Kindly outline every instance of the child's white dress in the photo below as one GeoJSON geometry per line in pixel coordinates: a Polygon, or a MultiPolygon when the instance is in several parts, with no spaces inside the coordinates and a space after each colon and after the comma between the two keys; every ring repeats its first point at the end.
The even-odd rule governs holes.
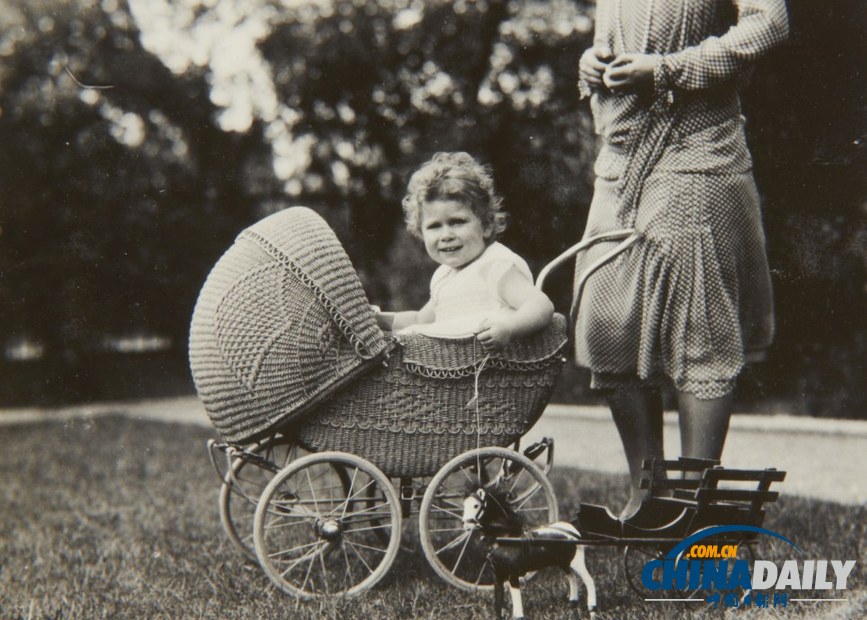
{"type": "Polygon", "coordinates": [[[431,277],[430,296],[435,312],[435,321],[427,324],[417,324],[404,329],[400,333],[420,333],[430,336],[446,338],[461,338],[473,336],[484,319],[493,317],[499,312],[511,310],[510,306],[498,295],[498,284],[509,269],[513,266],[532,283],[532,274],[525,260],[499,242],[494,242],[476,259],[459,270],[442,264],[431,277]]]}

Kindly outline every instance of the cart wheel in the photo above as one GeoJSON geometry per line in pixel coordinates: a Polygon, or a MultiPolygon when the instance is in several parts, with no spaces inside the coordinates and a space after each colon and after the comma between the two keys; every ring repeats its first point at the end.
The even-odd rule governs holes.
{"type": "MultiPolygon", "coordinates": [[[[641,580],[641,574],[644,569],[644,565],[653,560],[662,560],[668,551],[653,544],[643,544],[639,543],[635,545],[627,545],[623,550],[623,564],[626,575],[626,581],[633,592],[643,599],[652,598],[689,599],[696,598],[699,590],[649,590],[641,580]]],[[[658,581],[662,578],[662,569],[658,568],[653,570],[653,578],[658,581]]],[[[679,562],[681,558],[676,558],[675,563],[679,562]]]]}
{"type": "Polygon", "coordinates": [[[260,494],[278,471],[297,458],[299,448],[288,438],[280,436],[267,438],[247,451],[266,460],[269,465],[262,466],[240,457],[234,459],[231,466],[234,475],[227,472],[220,490],[219,503],[220,518],[224,529],[233,546],[251,561],[256,561],[253,539],[253,521],[260,494]]]}
{"type": "MultiPolygon", "coordinates": [[[[657,598],[661,595],[659,591],[651,591],[643,586],[642,577],[642,571],[646,562],[655,559],[663,559],[667,552],[653,545],[648,547],[638,546],[625,546],[624,551],[624,562],[627,581],[631,589],[642,598],[657,598]]],[[[713,592],[700,587],[681,590],[673,589],[664,591],[664,596],[674,599],[692,600],[705,598],[713,592]]],[[[749,542],[739,541],[735,559],[746,560],[752,565],[754,558],[754,552],[749,542]]],[[[736,593],[739,601],[743,601],[745,597],[750,594],[751,590],[738,589],[736,593]]],[[[661,577],[661,568],[656,568],[652,577],[658,581],[661,577]]],[[[679,555],[675,560],[675,564],[682,561],[689,561],[679,555]]],[[[730,567],[728,573],[732,572],[730,567]]]]}
{"type": "Polygon", "coordinates": [[[353,455],[340,452],[323,452],[309,455],[292,463],[276,475],[263,492],[255,514],[254,535],[256,554],[261,566],[273,583],[285,593],[304,599],[327,595],[355,595],[376,584],[384,575],[394,560],[400,543],[401,517],[397,495],[388,478],[371,463],[353,455]],[[345,471],[349,482],[346,490],[335,471],[345,471]]]}
{"type": "MultiPolygon", "coordinates": [[[[753,566],[755,562],[755,551],[754,546],[757,542],[754,540],[740,540],[737,544],[736,560],[745,560],[749,566],[753,566]]],[[[738,588],[736,591],[739,603],[743,603],[746,598],[752,594],[752,588],[738,588]]],[[[729,569],[727,577],[730,575],[731,571],[729,569]]]]}
{"type": "Polygon", "coordinates": [[[451,460],[433,477],[424,494],[420,510],[419,525],[420,539],[424,553],[435,572],[451,585],[469,591],[488,590],[492,588],[494,576],[487,560],[488,547],[477,530],[465,531],[462,522],[463,502],[466,497],[480,487],[498,480],[507,485],[514,499],[509,503],[525,519],[527,526],[532,527],[556,521],[558,513],[557,502],[551,483],[534,463],[521,454],[506,448],[488,447],[469,451],[451,460]]]}
{"type": "MultiPolygon", "coordinates": [[[[731,560],[746,560],[751,567],[755,559],[753,547],[754,539],[748,540],[728,538],[724,536],[719,538],[712,538],[710,537],[703,542],[720,546],[733,544],[737,546],[737,551],[735,557],[731,560]]],[[[673,591],[678,598],[702,599],[706,598],[716,592],[716,588],[711,587],[710,589],[699,588],[698,590],[688,591],[673,591]]],[[[739,604],[752,592],[751,588],[738,588],[732,592],[720,592],[721,595],[726,596],[734,594],[739,604]]],[[[734,567],[733,562],[727,563],[726,582],[730,576],[734,567]]],[[[709,526],[695,531],[696,534],[705,530],[718,526],[709,526]]]]}

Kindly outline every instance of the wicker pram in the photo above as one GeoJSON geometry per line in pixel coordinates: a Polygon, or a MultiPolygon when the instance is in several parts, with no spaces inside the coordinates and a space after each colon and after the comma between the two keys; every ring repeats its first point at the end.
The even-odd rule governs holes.
{"type": "Polygon", "coordinates": [[[311,451],[338,450],[363,456],[391,477],[429,476],[455,455],[479,445],[507,446],[527,432],[543,411],[563,365],[567,337],[565,319],[558,314],[549,330],[514,344],[497,356],[486,357],[473,340],[440,340],[417,334],[396,337],[379,330],[365,294],[346,253],[326,222],[312,210],[298,206],[269,216],[244,231],[215,265],[201,292],[193,317],[189,346],[190,364],[196,388],[214,426],[227,442],[244,443],[277,432],[289,434],[311,451]]]}

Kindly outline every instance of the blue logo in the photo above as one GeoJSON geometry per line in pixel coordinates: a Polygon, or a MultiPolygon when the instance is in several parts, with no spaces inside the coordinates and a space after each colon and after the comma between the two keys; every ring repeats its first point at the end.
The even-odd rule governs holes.
{"type": "MultiPolygon", "coordinates": [[[[747,543],[737,541],[762,535],[772,537],[785,543],[800,554],[805,552],[793,542],[778,533],[760,527],[743,525],[711,526],[686,538],[671,549],[663,557],[648,561],[642,569],[641,578],[643,587],[652,592],[707,592],[706,601],[716,607],[721,603],[728,607],[743,606],[769,607],[772,600],[774,607],[787,605],[788,590],[845,590],[848,577],[855,565],[855,560],[786,560],[779,564],[763,560],[752,561],[737,557],[739,546],[747,543]],[[773,596],[761,591],[773,589],[773,596]]],[[[808,599],[813,601],[836,599],[808,599]]]]}

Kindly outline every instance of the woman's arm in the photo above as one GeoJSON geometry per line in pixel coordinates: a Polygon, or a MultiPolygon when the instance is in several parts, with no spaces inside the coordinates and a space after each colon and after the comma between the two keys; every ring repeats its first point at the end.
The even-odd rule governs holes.
{"type": "Polygon", "coordinates": [[[788,35],[788,18],[784,0],[733,0],[737,10],[737,22],[724,35],[708,37],[698,44],[673,53],[661,55],[633,54],[622,54],[613,61],[604,77],[606,85],[614,90],[632,87],[653,80],[655,91],[662,92],[675,89],[694,90],[710,88],[734,77],[750,63],[784,40],[788,35]]]}
{"type": "Polygon", "coordinates": [[[530,335],[543,329],[550,324],[554,310],[552,302],[543,292],[535,288],[532,283],[513,266],[503,275],[498,284],[498,293],[515,311],[483,321],[478,329],[477,338],[486,350],[499,350],[504,348],[514,339],[530,335]]]}
{"type": "Polygon", "coordinates": [[[721,36],[707,38],[699,44],[662,57],[654,76],[657,90],[676,89],[695,90],[711,87],[731,78],[746,65],[753,61],[784,40],[788,35],[788,18],[785,0],[734,0],[737,11],[737,23],[721,36]]]}

